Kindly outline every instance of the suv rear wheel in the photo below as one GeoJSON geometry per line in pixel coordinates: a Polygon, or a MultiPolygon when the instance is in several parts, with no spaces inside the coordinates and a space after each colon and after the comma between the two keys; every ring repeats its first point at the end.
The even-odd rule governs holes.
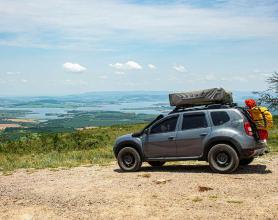
{"type": "Polygon", "coordinates": [[[241,159],[239,163],[241,165],[247,165],[251,163],[252,161],[253,163],[254,157],[251,157],[246,159],[241,159]]]}
{"type": "Polygon", "coordinates": [[[121,149],[117,156],[117,158],[118,164],[123,171],[126,171],[131,172],[139,170],[142,164],[142,161],[140,156],[137,150],[131,147],[126,147],[122,149],[121,149]]]}
{"type": "Polygon", "coordinates": [[[162,166],[167,162],[163,161],[150,161],[148,162],[151,166],[155,167],[159,167],[162,166]]]}
{"type": "Polygon", "coordinates": [[[234,171],[238,168],[239,162],[239,158],[236,151],[229,145],[227,144],[217,144],[211,148],[208,154],[208,161],[211,168],[214,172],[223,173],[230,173],[234,171]]]}

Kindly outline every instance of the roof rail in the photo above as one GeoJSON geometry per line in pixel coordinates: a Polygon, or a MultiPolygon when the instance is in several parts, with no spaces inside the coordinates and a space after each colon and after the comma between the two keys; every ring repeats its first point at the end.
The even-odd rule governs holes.
{"type": "Polygon", "coordinates": [[[213,104],[200,106],[184,107],[176,107],[175,109],[168,113],[169,115],[172,114],[180,112],[184,112],[191,111],[199,110],[216,109],[225,109],[235,107],[237,106],[237,103],[233,103],[229,104],[213,104]]]}

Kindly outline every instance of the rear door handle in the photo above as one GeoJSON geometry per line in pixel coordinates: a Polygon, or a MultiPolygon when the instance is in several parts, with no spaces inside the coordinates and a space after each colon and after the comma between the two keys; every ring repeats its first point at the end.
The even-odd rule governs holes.
{"type": "Polygon", "coordinates": [[[168,140],[174,140],[174,136],[170,136],[169,138],[168,136],[168,140]]]}
{"type": "Polygon", "coordinates": [[[209,134],[207,133],[201,133],[200,136],[207,136],[209,134]]]}

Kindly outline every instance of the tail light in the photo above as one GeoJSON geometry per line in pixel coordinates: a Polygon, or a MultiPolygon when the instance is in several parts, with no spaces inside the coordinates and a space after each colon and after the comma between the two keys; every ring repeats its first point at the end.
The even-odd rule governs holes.
{"type": "Polygon", "coordinates": [[[244,128],[247,135],[249,136],[253,136],[253,132],[251,126],[249,122],[245,122],[244,124],[244,128]]]}
{"type": "Polygon", "coordinates": [[[268,134],[267,130],[258,130],[259,138],[261,140],[267,140],[268,138],[268,134]]]}

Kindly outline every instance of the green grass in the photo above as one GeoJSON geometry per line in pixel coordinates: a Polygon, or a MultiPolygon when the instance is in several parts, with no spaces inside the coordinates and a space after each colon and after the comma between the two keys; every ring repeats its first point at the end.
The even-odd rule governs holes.
{"type": "Polygon", "coordinates": [[[0,142],[0,171],[6,172],[21,168],[34,168],[39,169],[44,168],[73,167],[88,164],[106,164],[115,159],[112,151],[112,147],[116,138],[121,135],[137,131],[143,128],[145,124],[137,124],[135,125],[121,125],[106,127],[101,127],[87,130],[71,132],[72,133],[42,134],[33,134],[23,137],[16,141],[0,142]]]}
{"type": "Polygon", "coordinates": [[[278,152],[278,117],[276,114],[274,117],[274,125],[273,130],[272,128],[269,132],[269,137],[268,144],[271,152],[278,152]]]}
{"type": "Polygon", "coordinates": [[[11,171],[20,168],[32,168],[39,169],[46,168],[69,167],[73,167],[78,166],[84,164],[100,164],[100,165],[109,163],[113,159],[112,148],[100,148],[102,149],[88,150],[77,151],[59,152],[55,152],[55,151],[47,153],[33,154],[26,154],[22,155],[18,154],[0,154],[0,171],[11,171]]]}
{"type": "MultiPolygon", "coordinates": [[[[17,140],[13,141],[9,140],[0,140],[0,171],[8,174],[9,172],[19,168],[33,168],[37,169],[46,168],[73,167],[88,164],[106,164],[114,160],[112,149],[113,144],[116,138],[121,135],[137,131],[143,128],[145,124],[134,124],[132,125],[118,125],[106,127],[100,127],[88,130],[60,133],[52,133],[48,134],[38,133],[33,133],[23,136],[17,140]]],[[[269,145],[272,152],[278,152],[278,116],[274,117],[275,124],[274,128],[270,131],[269,145]]]]}

